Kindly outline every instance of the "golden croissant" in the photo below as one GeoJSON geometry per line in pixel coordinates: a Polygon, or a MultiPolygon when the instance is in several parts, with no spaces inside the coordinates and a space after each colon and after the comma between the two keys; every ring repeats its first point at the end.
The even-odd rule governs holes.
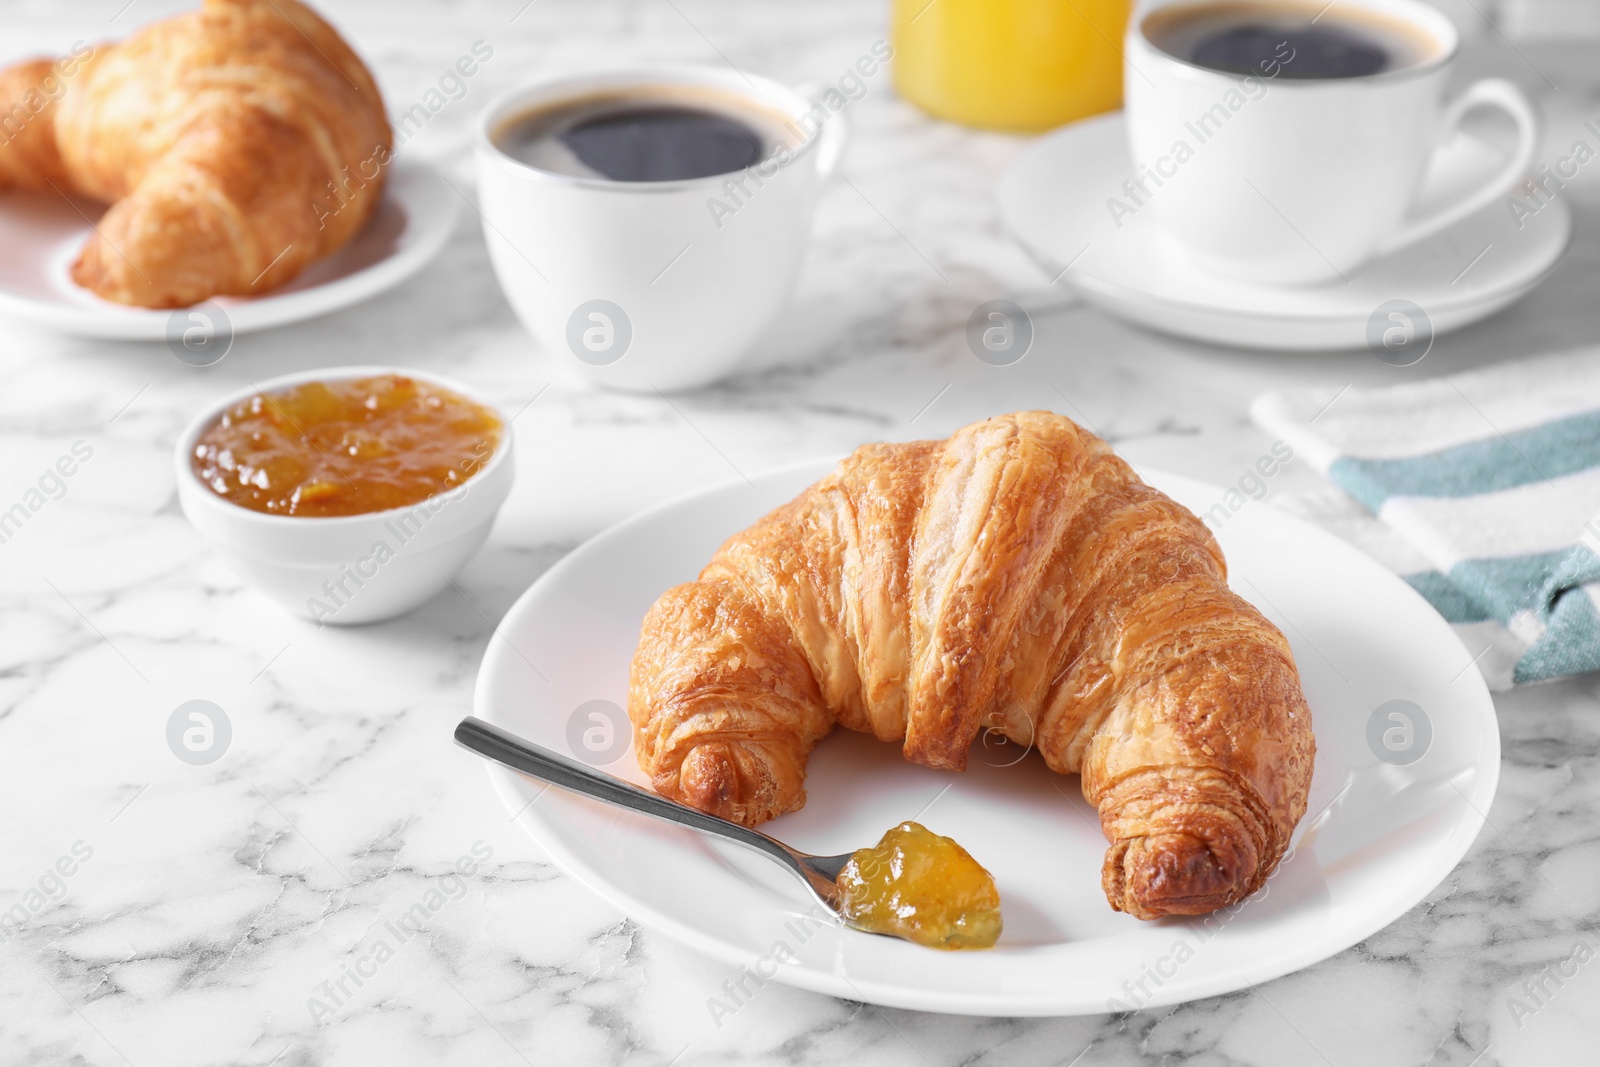
{"type": "Polygon", "coordinates": [[[74,281],[110,301],[148,307],[184,307],[218,295],[264,294],[346,243],[364,224],[380,199],[392,136],[374,80],[359,59],[332,28],[296,0],[205,0],[201,9],[152,24],[119,44],[79,47],[59,61],[35,60],[0,72],[0,189],[11,187],[79,195],[110,204],[71,270],[74,281]]]}
{"type": "Polygon", "coordinates": [[[1141,918],[1203,914],[1255,893],[1275,867],[1306,807],[1315,749],[1311,720],[1288,642],[1254,607],[1227,588],[1223,555],[1207,528],[1191,512],[1147,485],[1100,439],[1052,412],[1027,412],[980,421],[941,441],[866,445],[821,481],[724,544],[695,581],[670,589],[649,610],[632,664],[629,703],[637,758],[658,793],[750,827],[804,805],[807,756],[835,723],[901,744],[905,759],[930,767],[962,771],[975,736],[986,728],[1035,748],[1056,773],[1076,773],[1109,841],[1101,881],[1111,906],[1141,918]]]}

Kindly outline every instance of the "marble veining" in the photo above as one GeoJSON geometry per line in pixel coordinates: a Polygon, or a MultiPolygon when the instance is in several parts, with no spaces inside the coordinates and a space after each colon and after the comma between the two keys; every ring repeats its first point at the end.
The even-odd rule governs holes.
{"type": "MultiPolygon", "coordinates": [[[[0,322],[0,508],[22,497],[78,441],[93,455],[0,549],[0,908],[14,920],[0,936],[0,1061],[9,1065],[610,1064],[871,1064],[1534,1065],[1600,1063],[1600,961],[1600,865],[1600,679],[1584,678],[1497,696],[1505,754],[1500,793],[1469,856],[1427,899],[1380,933],[1323,963],[1245,993],[1123,1015],[1045,1020],[950,1018],[836,1000],[768,982],[743,994],[731,1015],[710,1010],[738,974],[635,924],[554,868],[499,805],[477,760],[447,744],[497,620],[532,579],[602,526],[677,493],[876,439],[936,436],[999,410],[1051,406],[1096,427],[1134,462],[1231,484],[1269,444],[1244,414],[1249,398],[1272,387],[1384,383],[1594,341],[1600,260],[1600,177],[1585,171],[1564,190],[1579,214],[1578,240],[1557,274],[1523,303],[1467,332],[1441,338],[1423,363],[1402,371],[1360,353],[1312,356],[1230,352],[1136,331],[1079,304],[1001,233],[990,191],[1023,140],[931,123],[896,98],[881,75],[848,113],[855,137],[843,175],[824,198],[799,293],[742,375],[697,394],[666,400],[585,392],[554,376],[501,299],[471,210],[438,260],[400,289],[342,314],[238,340],[225,361],[204,370],[179,364],[163,346],[83,342],[0,322]],[[516,412],[519,482],[488,544],[447,592],[407,618],[373,628],[317,630],[270,607],[205,547],[176,509],[171,443],[198,405],[263,377],[347,362],[399,362],[464,377],[516,412]],[[966,350],[962,328],[975,305],[998,296],[1019,301],[1036,320],[1035,350],[1010,368],[983,365],[966,350]],[[225,708],[235,735],[223,759],[196,767],[173,758],[164,731],[175,706],[198,697],[225,708]]],[[[470,194],[465,131],[487,97],[531,73],[664,58],[731,63],[796,83],[830,79],[885,33],[882,5],[830,0],[804,5],[688,0],[465,0],[408,7],[344,0],[324,5],[373,64],[395,111],[424,98],[453,59],[481,39],[495,50],[464,94],[432,115],[404,150],[440,162],[470,194]]],[[[1516,51],[1486,32],[1465,66],[1514,78],[1542,98],[1556,155],[1600,108],[1592,44],[1524,43],[1516,51]]],[[[122,32],[181,4],[103,0],[70,6],[8,2],[0,61],[122,32]]],[[[1317,489],[1316,477],[1292,463],[1270,483],[1271,496],[1317,489]]]]}

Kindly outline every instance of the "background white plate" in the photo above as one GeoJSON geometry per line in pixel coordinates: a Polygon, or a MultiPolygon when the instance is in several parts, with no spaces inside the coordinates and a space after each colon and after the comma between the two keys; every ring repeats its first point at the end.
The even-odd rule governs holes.
{"type": "MultiPolygon", "coordinates": [[[[1417,903],[1448,874],[1476,837],[1495,792],[1500,757],[1496,717],[1486,688],[1451,628],[1402,581],[1342,541],[1267,506],[1248,503],[1219,530],[1236,589],[1257,604],[1290,636],[1313,712],[1319,750],[1304,840],[1259,896],[1229,916],[1147,923],[1111,911],[1098,884],[1105,842],[1075,778],[1052,775],[1037,756],[1005,745],[975,748],[968,773],[953,775],[907,764],[894,746],[841,730],[821,743],[810,764],[807,806],[762,828],[805,850],[828,855],[872,844],[888,827],[911,817],[959,841],[996,875],[1006,928],[996,950],[949,954],[803,919],[812,904],[792,877],[752,852],[554,789],[491,766],[490,775],[508,808],[562,868],[634,918],[733,966],[748,965],[785,983],[841,997],[921,1010],[988,1015],[1059,1015],[1166,1004],[1240,989],[1317,962],[1377,931],[1417,903]],[[1397,697],[1419,704],[1432,723],[1432,744],[1420,760],[1402,769],[1378,761],[1365,738],[1370,713],[1397,697]]],[[[792,467],[665,504],[598,535],[550,569],[512,607],[488,647],[476,686],[475,714],[546,746],[584,758],[568,737],[596,723],[574,710],[594,699],[625,705],[628,667],[642,616],[661,591],[696,574],[722,541],[830,470],[831,460],[792,467]]],[[[1145,472],[1146,479],[1199,513],[1217,504],[1223,491],[1192,480],[1145,472]]],[[[642,785],[622,721],[610,772],[642,785]]]]}
{"type": "MultiPolygon", "coordinates": [[[[1106,204],[1109,197],[1128,199],[1120,186],[1136,172],[1128,157],[1125,118],[1119,112],[1074,123],[1041,137],[1020,153],[1003,178],[997,196],[1004,224],[1046,267],[1093,303],[1122,318],[1164,332],[1220,344],[1280,350],[1360,349],[1367,346],[1367,323],[1379,305],[1402,298],[1423,308],[1435,336],[1482,319],[1524,296],[1549,274],[1570,244],[1574,219],[1564,200],[1555,200],[1519,223],[1501,200],[1414,246],[1367,264],[1344,282],[1309,287],[1271,287],[1228,278],[1193,267],[1168,245],[1153,211],[1143,209],[1114,223],[1106,204]]],[[[1443,147],[1426,177],[1420,205],[1453,196],[1456,189],[1498,166],[1502,153],[1478,137],[1461,133],[1443,147]]]]}
{"type": "MultiPolygon", "coordinates": [[[[432,166],[399,160],[390,166],[383,200],[363,230],[345,248],[311,265],[289,284],[256,298],[218,297],[214,302],[225,310],[235,335],[298,322],[350,306],[397,285],[419,270],[444,246],[459,213],[460,197],[432,166]]],[[[172,311],[134,308],[108,302],[72,282],[69,270],[105,206],[96,202],[64,197],[56,193],[0,192],[0,312],[70,335],[120,340],[163,340],[172,311]]]]}

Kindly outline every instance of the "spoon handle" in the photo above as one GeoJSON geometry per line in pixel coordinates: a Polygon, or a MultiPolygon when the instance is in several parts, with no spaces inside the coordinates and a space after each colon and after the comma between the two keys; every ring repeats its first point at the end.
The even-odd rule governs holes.
{"type": "Polygon", "coordinates": [[[795,853],[776,840],[758,832],[644,790],[537,745],[470,715],[459,723],[453,736],[459,745],[521,773],[577,793],[718,836],[761,851],[806,877],[795,853]]]}

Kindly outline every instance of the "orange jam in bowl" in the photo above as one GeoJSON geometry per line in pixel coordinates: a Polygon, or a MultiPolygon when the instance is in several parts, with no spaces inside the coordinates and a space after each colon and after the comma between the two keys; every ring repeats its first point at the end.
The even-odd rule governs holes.
{"type": "Polygon", "coordinates": [[[315,518],[351,516],[410,506],[463,485],[488,463],[503,438],[503,425],[491,410],[447,388],[398,373],[366,377],[304,382],[271,392],[258,392],[230,406],[197,436],[189,461],[196,478],[217,495],[240,507],[267,514],[315,518]]]}

